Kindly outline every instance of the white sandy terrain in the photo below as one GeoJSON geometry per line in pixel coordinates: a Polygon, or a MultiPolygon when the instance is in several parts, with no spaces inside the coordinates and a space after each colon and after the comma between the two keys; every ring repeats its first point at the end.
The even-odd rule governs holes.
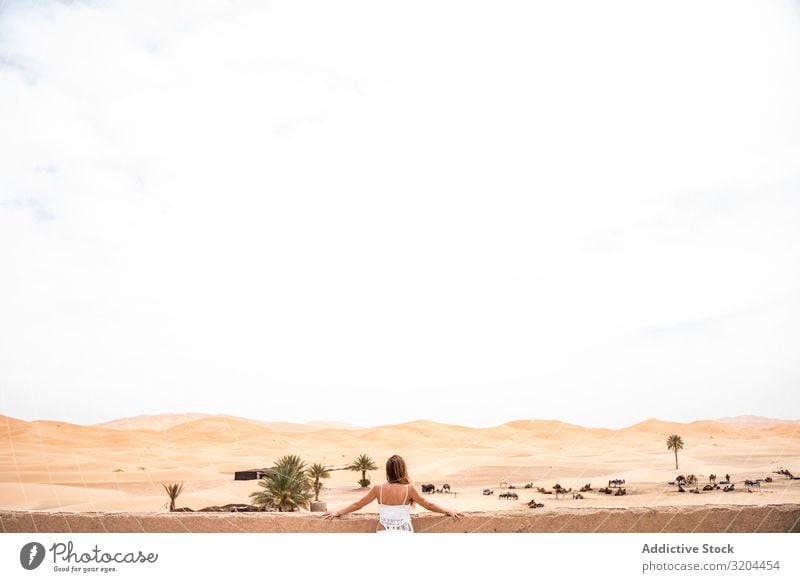
{"type": "MultiPolygon", "coordinates": [[[[273,423],[223,416],[191,414],[138,417],[87,427],[54,421],[24,421],[0,415],[0,509],[63,511],[166,511],[162,483],[183,482],[185,487],[177,505],[198,509],[207,506],[249,502],[249,493],[258,490],[257,481],[233,481],[233,471],[267,467],[284,454],[299,454],[308,464],[318,462],[337,469],[348,465],[357,454],[368,453],[381,468],[368,473],[374,483],[382,481],[384,460],[393,453],[404,455],[415,483],[450,484],[452,494],[432,493],[434,502],[466,511],[522,510],[531,498],[549,508],[614,507],[649,507],[683,505],[756,505],[800,503],[800,480],[792,481],[773,472],[784,466],[800,476],[800,422],[701,421],[685,424],[649,420],[621,430],[587,428],[549,420],[513,421],[487,430],[421,421],[366,429],[322,422],[305,424],[273,423]],[[702,487],[712,472],[720,479],[729,472],[737,490],[679,494],[676,487],[666,485],[680,473],[698,475],[702,487]],[[679,452],[679,471],[665,443],[669,434],[681,434],[686,448],[679,452]],[[611,479],[625,479],[626,496],[597,493],[611,479]],[[503,480],[515,486],[519,500],[499,500],[503,480]],[[743,481],[769,477],[774,481],[748,494],[743,481]],[[556,482],[572,492],[560,498],[538,492],[538,486],[550,491],[556,482]],[[588,482],[593,490],[577,501],[571,495],[588,482]],[[494,495],[482,495],[483,488],[494,489],[494,495]]],[[[361,475],[347,470],[333,470],[320,496],[331,509],[349,503],[365,492],[356,484],[361,475]]],[[[375,513],[375,503],[361,511],[375,513]]]]}

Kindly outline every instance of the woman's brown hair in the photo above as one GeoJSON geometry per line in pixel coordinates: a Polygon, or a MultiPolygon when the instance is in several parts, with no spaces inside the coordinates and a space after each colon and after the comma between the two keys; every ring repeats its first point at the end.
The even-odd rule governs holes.
{"type": "Polygon", "coordinates": [[[386,478],[389,483],[411,484],[408,474],[407,466],[403,458],[396,454],[389,457],[386,463],[386,478]]]}

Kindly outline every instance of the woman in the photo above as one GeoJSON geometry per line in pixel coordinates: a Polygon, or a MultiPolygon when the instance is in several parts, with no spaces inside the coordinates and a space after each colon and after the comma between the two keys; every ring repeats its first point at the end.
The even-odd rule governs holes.
{"type": "Polygon", "coordinates": [[[441,507],[425,499],[410,482],[405,461],[398,455],[393,455],[386,461],[386,474],[387,482],[380,485],[373,486],[369,492],[359,500],[344,508],[337,511],[324,513],[322,517],[326,519],[332,519],[357,510],[365,506],[373,500],[378,498],[379,520],[377,532],[413,532],[410,510],[414,502],[431,511],[448,515],[457,520],[464,516],[461,513],[441,507]]]}

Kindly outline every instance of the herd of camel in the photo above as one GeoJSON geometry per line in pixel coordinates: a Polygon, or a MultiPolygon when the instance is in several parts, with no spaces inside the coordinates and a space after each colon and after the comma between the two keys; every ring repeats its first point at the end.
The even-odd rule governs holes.
{"type": "MultiPolygon", "coordinates": [[[[593,491],[590,482],[580,488],[580,492],[573,493],[571,488],[565,488],[558,483],[553,486],[552,490],[548,490],[543,487],[534,487],[533,483],[528,483],[522,488],[527,489],[536,489],[539,493],[549,495],[555,494],[557,500],[559,495],[564,496],[572,492],[572,499],[584,499],[583,492],[593,491]]],[[[608,481],[608,487],[598,489],[600,493],[612,494],[618,496],[627,494],[626,489],[620,486],[625,484],[625,479],[613,479],[608,481]]],[[[518,488],[514,485],[503,482],[500,486],[508,490],[498,495],[498,499],[519,500],[519,494],[510,490],[518,488]]],[[[443,484],[441,488],[436,488],[435,484],[421,484],[421,489],[423,493],[448,493],[452,490],[449,484],[443,484]]],[[[538,503],[532,498],[526,505],[531,508],[540,508],[545,506],[541,503],[538,503]]],[[[494,490],[486,487],[482,492],[485,495],[494,495],[494,490]]]]}
{"type": "MultiPolygon", "coordinates": [[[[717,474],[710,474],[708,477],[708,484],[704,485],[701,490],[699,484],[699,480],[697,476],[690,474],[686,476],[682,475],[677,476],[675,480],[668,482],[668,485],[677,486],[679,494],[686,492],[686,487],[690,487],[688,492],[698,494],[702,491],[720,490],[724,492],[736,491],[735,485],[731,480],[730,474],[726,474],[724,479],[717,481],[717,474]]],[[[757,489],[760,491],[762,482],[770,483],[774,480],[768,476],[762,479],[745,479],[744,484],[747,492],[752,492],[757,489]]],[[[796,480],[800,478],[796,477],[787,469],[780,468],[772,473],[782,475],[789,479],[796,480]]]]}
{"type": "MultiPolygon", "coordinates": [[[[686,492],[686,487],[690,487],[689,492],[696,493],[701,491],[721,490],[726,492],[735,490],[735,485],[731,481],[730,475],[726,474],[724,479],[717,480],[717,475],[711,473],[708,477],[709,483],[700,489],[697,475],[690,474],[687,476],[681,475],[667,484],[678,486],[678,492],[686,492]]],[[[559,495],[564,496],[572,494],[572,499],[584,499],[583,493],[593,491],[590,483],[585,484],[578,492],[572,493],[572,488],[567,489],[556,483],[550,491],[542,487],[534,487],[533,483],[526,483],[523,489],[536,489],[540,494],[549,495],[555,494],[557,500],[559,495]]],[[[621,496],[627,494],[624,479],[610,479],[606,487],[599,488],[596,492],[608,495],[621,496]]],[[[498,499],[519,500],[519,495],[512,489],[518,489],[515,485],[504,482],[499,485],[506,490],[498,495],[498,499]]],[[[422,484],[421,488],[423,493],[449,493],[451,489],[450,485],[445,483],[438,490],[434,484],[422,484]]],[[[760,488],[762,482],[772,482],[771,476],[763,479],[746,479],[744,483],[748,492],[760,488]]],[[[800,477],[796,477],[787,469],[780,468],[772,473],[785,476],[789,479],[798,480],[800,477]]],[[[532,499],[525,504],[532,508],[540,508],[545,506],[532,499]]],[[[494,489],[486,488],[481,492],[485,495],[494,495],[494,489]]]]}
{"type": "Polygon", "coordinates": [[[422,484],[421,489],[422,493],[434,493],[432,492],[441,493],[449,493],[451,489],[450,484],[444,483],[440,489],[436,489],[435,484],[422,484]]]}
{"type": "MultiPolygon", "coordinates": [[[[565,488],[557,482],[550,491],[542,487],[534,487],[540,494],[550,495],[554,494],[557,500],[559,495],[564,496],[572,492],[572,499],[578,500],[584,499],[583,493],[593,491],[590,482],[580,488],[579,492],[573,493],[571,488],[565,488]]],[[[608,482],[608,487],[599,489],[598,492],[617,496],[626,495],[627,493],[626,489],[620,486],[626,483],[624,479],[613,479],[608,482]]],[[[511,491],[498,494],[498,499],[509,499],[518,500],[518,493],[511,491]]],[[[541,503],[537,503],[533,498],[526,504],[531,508],[540,508],[545,506],[541,503]]],[[[483,495],[491,495],[495,492],[490,489],[483,489],[483,495]]],[[[533,489],[534,485],[529,483],[524,486],[525,489],[533,489]]],[[[517,489],[512,485],[508,485],[507,489],[517,489]]]]}

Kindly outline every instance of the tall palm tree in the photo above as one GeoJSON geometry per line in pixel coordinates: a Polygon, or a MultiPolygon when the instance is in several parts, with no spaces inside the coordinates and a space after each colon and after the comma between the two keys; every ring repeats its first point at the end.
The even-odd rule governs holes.
{"type": "Polygon", "coordinates": [[[347,468],[354,471],[361,471],[362,477],[359,483],[362,487],[366,487],[370,484],[370,480],[366,478],[366,471],[379,469],[373,460],[366,454],[362,454],[354,460],[347,468]]]}
{"type": "Polygon", "coordinates": [[[298,455],[283,455],[274,465],[272,470],[286,472],[284,473],[299,475],[304,473],[306,465],[298,455]]]}
{"type": "Polygon", "coordinates": [[[311,497],[311,484],[307,476],[305,463],[297,455],[286,455],[277,461],[271,471],[267,472],[258,483],[264,489],[250,494],[253,504],[268,507],[274,507],[283,512],[289,512],[301,507],[307,508],[311,497]]]}
{"type": "Polygon", "coordinates": [[[676,470],[678,469],[678,450],[682,450],[684,447],[684,443],[682,439],[679,435],[674,434],[667,437],[667,446],[668,450],[672,450],[675,454],[676,470]]]}
{"type": "Polygon", "coordinates": [[[258,485],[264,489],[250,493],[249,497],[251,498],[253,505],[263,508],[267,508],[271,509],[274,508],[273,499],[273,495],[271,489],[271,484],[273,473],[267,473],[258,481],[258,485]]]}
{"type": "Polygon", "coordinates": [[[175,511],[176,507],[176,501],[178,497],[183,490],[183,483],[162,484],[169,498],[169,511],[171,512],[175,511]]]}
{"type": "Polygon", "coordinates": [[[313,485],[313,489],[315,493],[315,502],[319,501],[319,494],[322,487],[321,479],[326,479],[330,477],[330,473],[326,467],[318,463],[313,463],[307,470],[308,477],[314,480],[313,485]]]}

